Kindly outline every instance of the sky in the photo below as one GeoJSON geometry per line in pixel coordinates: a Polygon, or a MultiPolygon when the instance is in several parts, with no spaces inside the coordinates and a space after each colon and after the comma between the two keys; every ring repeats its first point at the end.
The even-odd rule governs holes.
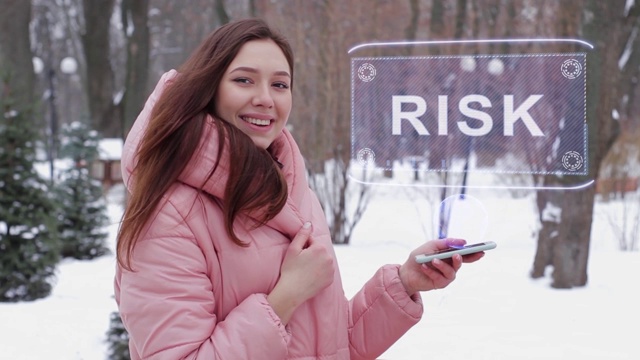
{"type": "MultiPolygon", "coordinates": [[[[480,262],[463,265],[455,281],[447,288],[423,293],[424,317],[379,359],[492,359],[518,360],[522,359],[607,360],[640,359],[640,283],[636,278],[640,271],[640,252],[622,252],[617,250],[616,225],[622,206],[615,203],[596,203],[588,271],[589,281],[585,287],[568,290],[551,289],[549,276],[535,281],[528,276],[535,252],[537,226],[533,196],[513,198],[508,191],[479,192],[472,189],[468,192],[476,204],[459,214],[456,227],[472,242],[491,240],[498,244],[496,249],[488,251],[480,262]]],[[[106,360],[105,335],[109,325],[109,314],[117,309],[112,295],[115,258],[112,254],[89,261],[65,260],[59,265],[52,294],[42,300],[12,304],[0,303],[0,357],[8,359],[106,360]]],[[[433,212],[440,204],[428,197],[423,189],[395,186],[375,186],[365,214],[356,228],[350,246],[335,246],[346,295],[350,298],[383,264],[404,262],[413,248],[434,237],[433,212]]],[[[122,213],[123,187],[117,186],[108,193],[108,210],[111,218],[109,246],[114,249],[117,223],[122,213]]]]}

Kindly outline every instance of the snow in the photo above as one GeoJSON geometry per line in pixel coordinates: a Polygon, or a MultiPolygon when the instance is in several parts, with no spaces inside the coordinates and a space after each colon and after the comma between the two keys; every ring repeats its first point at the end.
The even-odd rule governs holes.
{"type": "Polygon", "coordinates": [[[562,208],[556,206],[550,202],[547,202],[545,207],[542,212],[542,220],[551,222],[560,223],[561,218],[562,208]]]}
{"type": "Polygon", "coordinates": [[[101,140],[100,141],[98,147],[99,154],[99,158],[103,160],[120,160],[121,158],[123,146],[123,140],[120,138],[106,138],[101,140]]]}
{"type": "MultiPolygon", "coordinates": [[[[39,175],[43,180],[51,180],[51,163],[43,161],[39,161],[34,163],[34,168],[39,175]]],[[[53,163],[54,174],[57,175],[66,170],[74,166],[73,160],[69,159],[55,159],[53,163]]]]}
{"type": "Polygon", "coordinates": [[[638,28],[633,28],[632,32],[629,37],[625,46],[625,48],[622,54],[619,59],[618,64],[618,68],[622,71],[632,54],[633,50],[633,44],[637,35],[638,35],[638,28]]]}
{"type": "Polygon", "coordinates": [[[116,92],[113,98],[113,104],[117,105],[120,104],[124,96],[124,90],[121,90],[116,92]]]}
{"type": "Polygon", "coordinates": [[[34,71],[35,74],[41,74],[44,69],[44,62],[38,57],[33,57],[32,59],[34,71]]]}
{"type": "MultiPolygon", "coordinates": [[[[487,234],[472,241],[493,240],[499,245],[476,264],[464,264],[455,282],[445,289],[423,293],[425,312],[422,320],[380,358],[385,359],[491,359],[518,360],[522,359],[611,360],[639,359],[640,287],[636,277],[640,272],[640,252],[619,252],[606,211],[617,208],[612,204],[598,204],[595,212],[589,266],[589,281],[586,287],[569,290],[550,289],[548,277],[534,281],[528,276],[536,249],[535,232],[538,226],[533,197],[510,198],[507,194],[469,191],[482,205],[488,217],[487,234]]],[[[56,282],[51,296],[37,301],[12,304],[0,303],[0,353],[3,359],[104,360],[107,347],[105,340],[111,312],[116,311],[112,285],[115,263],[115,256],[111,254],[91,261],[64,260],[58,267],[56,282]]],[[[433,213],[440,206],[417,188],[376,186],[368,208],[353,235],[352,245],[335,247],[347,296],[353,295],[378,267],[387,263],[401,263],[407,258],[409,251],[434,236],[433,213]]],[[[123,187],[115,186],[108,195],[108,209],[111,220],[109,245],[113,250],[115,236],[122,211],[123,187]]]]}
{"type": "Polygon", "coordinates": [[[624,12],[624,15],[625,17],[628,16],[630,10],[635,4],[635,0],[626,0],[624,12]]]}

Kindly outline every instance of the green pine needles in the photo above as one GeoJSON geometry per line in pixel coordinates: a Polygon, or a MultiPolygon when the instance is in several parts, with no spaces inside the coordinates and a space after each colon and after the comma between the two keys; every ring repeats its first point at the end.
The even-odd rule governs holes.
{"type": "Polygon", "coordinates": [[[110,325],[106,335],[107,337],[108,352],[107,357],[108,360],[130,360],[129,341],[129,336],[121,320],[120,314],[117,312],[112,312],[110,316],[110,325]]]}
{"type": "Polygon", "coordinates": [[[97,132],[80,122],[74,122],[63,127],[60,152],[61,157],[70,160],[71,166],[59,174],[59,179],[56,189],[56,196],[59,206],[58,210],[59,232],[62,245],[61,256],[84,260],[89,260],[109,253],[106,243],[108,233],[105,228],[108,223],[106,202],[103,196],[101,183],[97,180],[90,177],[89,168],[98,157],[98,145],[100,139],[97,132]]]}
{"type": "Polygon", "coordinates": [[[29,301],[45,298],[51,294],[56,267],[62,256],[83,260],[88,260],[110,253],[106,245],[108,220],[106,203],[100,182],[90,177],[89,166],[98,156],[98,134],[77,121],[64,127],[61,141],[60,156],[69,160],[67,169],[57,170],[54,185],[44,180],[35,168],[37,135],[31,125],[31,112],[14,108],[10,96],[4,93],[0,99],[0,302],[12,302],[29,301]]]}
{"type": "Polygon", "coordinates": [[[11,100],[3,94],[0,100],[0,302],[30,301],[46,297],[50,294],[52,287],[51,283],[59,257],[59,242],[56,229],[55,204],[47,184],[34,169],[36,136],[29,124],[30,112],[12,108],[11,100]]]}

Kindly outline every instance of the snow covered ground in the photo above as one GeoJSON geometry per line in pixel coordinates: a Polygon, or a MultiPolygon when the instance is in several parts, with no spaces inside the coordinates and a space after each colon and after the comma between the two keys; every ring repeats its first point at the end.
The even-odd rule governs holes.
{"type": "MultiPolygon", "coordinates": [[[[456,281],[448,288],[423,294],[425,309],[424,319],[383,355],[381,359],[511,359],[607,360],[640,359],[640,283],[636,278],[640,271],[640,252],[620,252],[609,219],[611,205],[597,205],[592,238],[588,287],[570,290],[554,290],[549,287],[549,279],[531,280],[528,275],[535,251],[535,209],[531,197],[517,198],[470,192],[486,210],[488,225],[485,234],[469,241],[492,240],[499,244],[478,263],[463,266],[456,281]]],[[[0,359],[104,360],[107,348],[105,338],[111,312],[116,310],[112,288],[115,257],[110,255],[91,261],[66,260],[60,264],[53,293],[48,298],[28,303],[0,304],[0,359]]],[[[438,205],[421,196],[419,190],[400,187],[377,187],[371,202],[349,245],[336,247],[346,293],[350,297],[382,264],[403,262],[411,249],[434,236],[431,211],[438,205]]],[[[124,192],[120,186],[109,193],[110,247],[114,248],[116,228],[122,212],[121,201],[124,192]]],[[[466,230],[471,238],[481,226],[470,218],[466,230]]]]}

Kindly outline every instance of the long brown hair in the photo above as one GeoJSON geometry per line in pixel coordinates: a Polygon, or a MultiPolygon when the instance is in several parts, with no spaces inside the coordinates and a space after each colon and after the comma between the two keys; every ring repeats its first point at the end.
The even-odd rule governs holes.
{"type": "Polygon", "coordinates": [[[246,246],[233,231],[234,220],[239,214],[256,212],[258,222],[263,224],[277,215],[286,203],[287,195],[287,184],[275,161],[267,150],[257,147],[250,138],[226,121],[221,120],[216,113],[215,101],[219,86],[224,73],[243,45],[250,40],[272,39],[284,53],[293,77],[293,52],[288,42],[260,19],[245,19],[223,25],[210,34],[179,69],[179,74],[164,91],[153,108],[148,126],[136,152],[137,161],[131,186],[131,192],[118,233],[117,250],[117,262],[125,269],[132,270],[131,256],[137,241],[146,224],[151,220],[164,194],[178,178],[198,148],[207,117],[213,118],[218,134],[218,154],[216,166],[209,172],[208,179],[213,175],[221,158],[225,142],[229,141],[229,176],[226,184],[222,206],[226,231],[237,245],[246,246]]]}

